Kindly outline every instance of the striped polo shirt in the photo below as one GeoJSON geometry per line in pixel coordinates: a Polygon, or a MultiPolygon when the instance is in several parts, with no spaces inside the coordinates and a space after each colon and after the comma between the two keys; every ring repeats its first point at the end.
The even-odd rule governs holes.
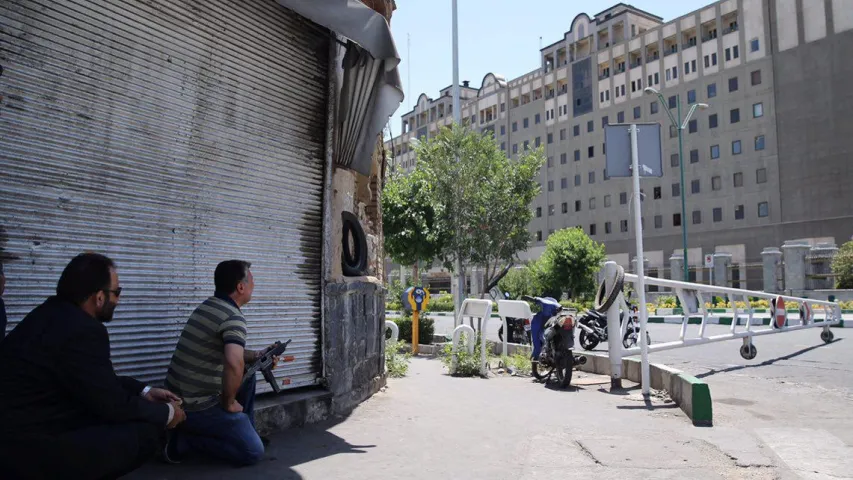
{"type": "Polygon", "coordinates": [[[222,378],[224,367],[224,345],[231,343],[245,347],[247,329],[245,320],[239,308],[231,302],[215,297],[209,297],[190,316],[179,339],[169,367],[165,383],[165,387],[183,399],[183,406],[186,411],[198,411],[206,409],[218,403],[222,388],[222,378]]]}

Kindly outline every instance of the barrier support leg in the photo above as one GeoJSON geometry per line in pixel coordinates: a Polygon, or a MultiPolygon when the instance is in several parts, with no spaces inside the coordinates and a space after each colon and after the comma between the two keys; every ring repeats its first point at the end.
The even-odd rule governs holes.
{"type": "MultiPolygon", "coordinates": [[[[622,339],[614,334],[621,331],[619,320],[619,304],[621,303],[618,298],[610,307],[607,311],[607,315],[608,331],[613,333],[608,340],[608,354],[610,362],[611,389],[622,389],[622,339]]],[[[609,292],[612,282],[616,279],[618,272],[618,266],[615,262],[609,261],[604,264],[606,288],[609,292]]],[[[630,312],[626,311],[626,321],[630,312]]]]}

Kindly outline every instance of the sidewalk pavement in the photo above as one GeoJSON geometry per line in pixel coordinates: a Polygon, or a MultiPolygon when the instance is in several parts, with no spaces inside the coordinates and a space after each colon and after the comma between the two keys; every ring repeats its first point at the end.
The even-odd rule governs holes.
{"type": "Polygon", "coordinates": [[[437,359],[414,358],[407,378],[389,380],[389,387],[358,407],[350,416],[329,423],[285,431],[274,436],[261,464],[241,469],[199,460],[175,466],[153,463],[127,477],[131,479],[366,479],[389,478],[434,479],[530,479],[545,478],[648,479],[788,479],[849,478],[853,469],[853,431],[849,396],[754,378],[757,372],[747,379],[724,373],[712,376],[716,426],[709,428],[694,428],[678,407],[657,398],[647,407],[636,388],[610,394],[608,378],[575,372],[574,387],[566,391],[550,389],[525,377],[497,377],[486,380],[448,377],[437,359]]]}

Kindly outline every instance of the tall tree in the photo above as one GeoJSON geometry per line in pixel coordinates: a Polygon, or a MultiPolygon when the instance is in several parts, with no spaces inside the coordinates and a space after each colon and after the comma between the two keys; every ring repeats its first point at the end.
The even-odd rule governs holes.
{"type": "Polygon", "coordinates": [[[596,286],[595,275],[605,258],[605,251],[604,244],[592,240],[580,227],[558,230],[547,238],[545,251],[540,258],[532,267],[539,283],[547,295],[559,298],[563,292],[568,292],[570,297],[575,299],[594,294],[596,286]]]}
{"type": "Polygon", "coordinates": [[[518,253],[529,247],[530,237],[527,227],[532,217],[530,205],[540,189],[537,178],[545,156],[542,150],[527,151],[515,158],[509,158],[498,147],[491,133],[480,134],[458,125],[441,130],[436,137],[417,145],[418,170],[423,172],[430,186],[434,204],[442,204],[440,218],[447,240],[439,256],[449,270],[457,259],[464,265],[482,266],[486,274],[486,285],[506,265],[513,261],[518,253]]]}

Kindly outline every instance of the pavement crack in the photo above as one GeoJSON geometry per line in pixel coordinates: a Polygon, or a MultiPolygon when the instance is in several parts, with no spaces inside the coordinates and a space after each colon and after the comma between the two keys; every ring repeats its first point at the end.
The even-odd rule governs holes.
{"type": "Polygon", "coordinates": [[[575,440],[575,442],[585,455],[591,459],[595,464],[599,465],[603,465],[603,463],[595,457],[595,456],[581,441],[577,440],[575,440]]]}

